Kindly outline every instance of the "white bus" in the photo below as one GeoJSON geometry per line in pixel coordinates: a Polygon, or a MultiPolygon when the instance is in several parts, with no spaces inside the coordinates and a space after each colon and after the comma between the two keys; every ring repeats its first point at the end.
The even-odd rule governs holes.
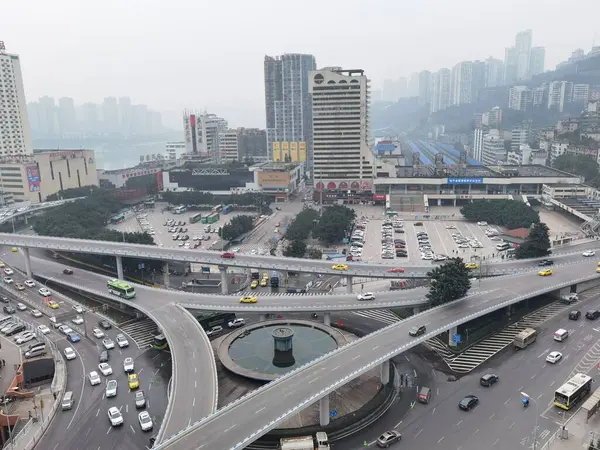
{"type": "Polygon", "coordinates": [[[517,334],[514,338],[513,343],[516,349],[523,349],[535,341],[537,337],[537,331],[532,328],[527,328],[517,334]]]}
{"type": "Polygon", "coordinates": [[[175,214],[181,214],[187,211],[187,207],[183,205],[181,205],[177,207],[173,210],[174,215],[175,214]]]}
{"type": "Polygon", "coordinates": [[[568,410],[580,402],[584,397],[588,395],[591,389],[592,379],[590,376],[580,373],[578,373],[558,389],[555,392],[553,404],[561,409],[568,410]]]}

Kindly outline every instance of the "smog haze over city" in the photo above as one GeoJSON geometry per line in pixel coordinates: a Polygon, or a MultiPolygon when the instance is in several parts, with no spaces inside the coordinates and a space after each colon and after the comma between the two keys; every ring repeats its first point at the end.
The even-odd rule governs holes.
{"type": "MultiPolygon", "coordinates": [[[[78,102],[101,102],[105,96],[127,96],[158,111],[171,113],[177,118],[183,108],[205,109],[227,118],[233,126],[264,127],[264,56],[288,53],[309,53],[315,55],[317,67],[334,66],[364,69],[375,87],[379,87],[384,79],[406,76],[413,72],[450,67],[460,61],[493,58],[503,59],[505,47],[512,45],[516,32],[533,29],[533,45],[546,47],[545,69],[552,69],[578,48],[588,49],[600,40],[598,21],[600,3],[596,0],[581,0],[575,3],[564,0],[508,0],[490,4],[472,0],[425,0],[416,2],[370,1],[350,0],[342,4],[310,0],[300,3],[269,0],[209,2],[182,0],[167,2],[137,0],[92,2],[65,0],[51,1],[34,0],[25,2],[5,1],[0,11],[0,39],[6,43],[7,51],[21,55],[27,102],[43,96],[72,97],[78,102]]],[[[164,119],[167,126],[181,126],[180,121],[164,119]]]]}

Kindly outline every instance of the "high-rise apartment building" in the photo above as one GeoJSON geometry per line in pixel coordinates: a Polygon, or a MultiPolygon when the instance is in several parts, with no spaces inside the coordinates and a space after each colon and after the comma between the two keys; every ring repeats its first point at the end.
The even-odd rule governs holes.
{"type": "Polygon", "coordinates": [[[238,134],[236,129],[227,129],[219,132],[219,145],[220,161],[223,162],[239,161],[238,142],[238,134]]]}
{"type": "Polygon", "coordinates": [[[468,61],[458,63],[453,67],[452,74],[452,105],[458,105],[468,103],[472,103],[472,70],[473,62],[468,61]]]}
{"type": "Polygon", "coordinates": [[[0,156],[7,155],[27,155],[32,153],[33,149],[31,134],[24,91],[19,55],[6,53],[4,43],[0,41],[0,91],[4,92],[0,105],[0,114],[2,118],[0,130],[0,156]]]}
{"type": "Polygon", "coordinates": [[[430,103],[431,99],[431,85],[432,81],[431,72],[427,70],[419,72],[419,102],[422,106],[430,103]]]}
{"type": "Polygon", "coordinates": [[[517,79],[521,80],[529,78],[529,70],[530,54],[532,47],[532,30],[527,30],[517,33],[515,41],[515,48],[517,60],[517,79]]]}
{"type": "Polygon", "coordinates": [[[504,68],[504,81],[505,85],[510,85],[514,84],[517,80],[518,68],[518,61],[517,52],[515,47],[509,47],[505,49],[504,68]]]}
{"type": "Polygon", "coordinates": [[[370,149],[369,87],[368,80],[363,70],[344,70],[340,68],[326,68],[310,73],[309,91],[312,96],[313,146],[313,177],[316,189],[341,190],[367,190],[372,188],[373,166],[373,155],[370,149]]]}
{"type": "Polygon", "coordinates": [[[529,66],[529,73],[530,77],[540,74],[544,72],[545,62],[545,48],[538,46],[531,48],[529,66]]]}
{"type": "Polygon", "coordinates": [[[57,110],[54,97],[44,96],[37,101],[37,119],[39,127],[36,131],[39,133],[50,136],[56,134],[58,129],[58,125],[57,110]]]}
{"type": "Polygon", "coordinates": [[[117,99],[114,97],[105,97],[102,106],[102,116],[103,128],[105,132],[112,133],[119,131],[119,111],[117,103],[117,99]]]}
{"type": "Polygon", "coordinates": [[[502,60],[496,59],[489,57],[485,62],[485,74],[484,87],[489,88],[495,87],[502,86],[504,82],[504,64],[502,60]]]}
{"type": "Polygon", "coordinates": [[[451,89],[452,75],[449,69],[444,68],[439,70],[432,75],[432,96],[430,104],[430,112],[436,112],[448,108],[451,104],[451,89]]]}
{"type": "Polygon", "coordinates": [[[488,134],[484,135],[482,141],[482,155],[481,162],[485,165],[495,165],[505,163],[506,159],[506,151],[504,146],[504,142],[498,129],[491,129],[488,134]]]}
{"type": "Polygon", "coordinates": [[[59,132],[63,135],[77,131],[77,124],[74,100],[72,98],[64,97],[58,100],[58,118],[59,132]]]}
{"type": "Polygon", "coordinates": [[[548,109],[556,109],[561,112],[563,112],[565,103],[572,102],[573,96],[573,83],[565,81],[554,81],[549,84],[548,95],[548,109]]]}
{"type": "Polygon", "coordinates": [[[130,97],[120,97],[119,100],[118,111],[119,109],[119,119],[120,127],[123,133],[127,134],[131,133],[132,129],[132,103],[130,97]]]}
{"type": "Polygon", "coordinates": [[[407,92],[407,97],[415,97],[419,96],[419,73],[411,73],[408,81],[407,92]]]}
{"type": "Polygon", "coordinates": [[[485,88],[486,67],[485,62],[481,61],[475,61],[472,63],[471,86],[471,103],[476,103],[479,99],[480,91],[485,88]]]}
{"type": "Polygon", "coordinates": [[[483,147],[483,143],[484,129],[482,128],[476,128],[474,131],[473,149],[472,156],[474,159],[481,162],[482,158],[483,147]]]}
{"type": "Polygon", "coordinates": [[[238,136],[238,146],[239,160],[243,161],[247,159],[258,159],[265,160],[270,159],[273,150],[267,148],[267,141],[266,130],[254,128],[237,128],[238,136]]]}
{"type": "Polygon", "coordinates": [[[573,84],[573,96],[572,101],[575,102],[583,103],[587,104],[589,97],[589,92],[590,88],[589,84],[573,84]]]}
{"type": "Polygon", "coordinates": [[[529,87],[522,85],[511,87],[509,91],[509,98],[508,105],[509,109],[524,111],[530,110],[532,106],[533,100],[532,90],[529,87]]]}
{"type": "Polygon", "coordinates": [[[528,145],[532,135],[531,122],[525,120],[521,125],[514,127],[511,132],[511,150],[515,151],[519,150],[521,145],[528,145]]]}
{"type": "Polygon", "coordinates": [[[227,129],[227,121],[214,114],[210,114],[206,113],[202,114],[195,112],[185,111],[183,117],[185,137],[187,153],[191,153],[194,157],[209,158],[215,163],[220,163],[221,159],[219,143],[219,134],[227,129]]]}
{"type": "Polygon", "coordinates": [[[267,147],[270,153],[274,142],[292,141],[297,142],[305,142],[308,150],[308,159],[311,160],[312,156],[311,115],[311,105],[308,86],[309,82],[309,72],[316,69],[316,63],[313,55],[303,54],[285,54],[277,57],[265,56],[264,65],[265,98],[267,137],[267,147]]]}

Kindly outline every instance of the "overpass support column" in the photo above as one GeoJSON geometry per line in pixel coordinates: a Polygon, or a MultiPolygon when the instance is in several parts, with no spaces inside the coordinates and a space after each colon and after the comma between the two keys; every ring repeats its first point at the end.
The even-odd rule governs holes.
{"type": "Polygon", "coordinates": [[[382,385],[386,385],[389,383],[390,379],[390,361],[388,360],[381,364],[381,381],[382,385]]]}
{"type": "Polygon", "coordinates": [[[169,265],[168,263],[164,263],[163,270],[163,283],[167,289],[168,288],[170,287],[170,272],[169,265]]]}
{"type": "Polygon", "coordinates": [[[442,206],[442,199],[438,199],[437,202],[437,206],[442,206]]]}
{"type": "Polygon", "coordinates": [[[260,322],[266,321],[266,314],[260,314],[259,319],[260,322]]]}
{"type": "Polygon", "coordinates": [[[347,276],[346,279],[346,289],[347,293],[352,293],[353,291],[352,278],[351,276],[347,276]]]}
{"type": "Polygon", "coordinates": [[[123,265],[122,261],[122,257],[117,255],[116,258],[117,275],[119,280],[123,280],[124,278],[123,265]]]}
{"type": "Polygon", "coordinates": [[[414,306],[413,309],[413,315],[419,314],[421,310],[422,309],[418,306],[414,306]]]}
{"type": "Polygon", "coordinates": [[[457,333],[457,327],[454,327],[449,330],[448,341],[448,345],[451,347],[455,347],[458,345],[457,344],[454,339],[454,337],[457,333]]]}
{"type": "Polygon", "coordinates": [[[325,312],[324,315],[324,325],[329,326],[331,325],[331,313],[327,312],[325,312]]]}
{"type": "Polygon", "coordinates": [[[225,266],[219,266],[219,269],[221,277],[221,292],[224,296],[228,294],[228,284],[227,271],[227,267],[225,266]]]}
{"type": "Polygon", "coordinates": [[[23,252],[25,260],[25,265],[27,277],[31,279],[32,277],[32,273],[30,256],[30,252],[29,248],[25,247],[24,249],[23,247],[23,252]]]}
{"type": "Polygon", "coordinates": [[[321,426],[325,426],[329,424],[330,417],[329,404],[329,395],[324,396],[326,397],[321,398],[319,402],[320,416],[320,424],[321,426]]]}

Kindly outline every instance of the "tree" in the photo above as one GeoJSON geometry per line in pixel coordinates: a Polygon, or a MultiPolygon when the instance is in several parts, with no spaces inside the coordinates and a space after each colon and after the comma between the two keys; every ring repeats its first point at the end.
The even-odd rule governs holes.
{"type": "Polygon", "coordinates": [[[489,223],[507,227],[511,229],[523,227],[528,228],[534,223],[539,223],[539,213],[521,201],[509,200],[476,200],[463,206],[460,211],[463,216],[468,220],[473,221],[485,221],[489,223]]]}
{"type": "Polygon", "coordinates": [[[294,219],[290,224],[287,229],[284,237],[288,240],[292,241],[295,240],[303,240],[307,239],[314,228],[319,217],[319,215],[317,211],[308,207],[296,215],[294,219]]]}
{"type": "Polygon", "coordinates": [[[541,222],[533,225],[531,228],[528,236],[524,242],[516,249],[515,256],[518,259],[543,257],[549,255],[551,246],[549,236],[549,228],[545,223],[541,222]]]}
{"type": "Polygon", "coordinates": [[[318,259],[318,260],[322,259],[323,253],[321,250],[315,247],[312,247],[308,248],[308,258],[311,259],[318,259]]]}
{"type": "Polygon", "coordinates": [[[227,224],[222,227],[220,235],[222,239],[230,241],[235,239],[244,234],[252,230],[254,226],[254,217],[249,215],[240,215],[232,218],[227,224]]]}
{"type": "Polygon", "coordinates": [[[313,232],[313,237],[314,237],[328,244],[332,244],[342,241],[346,234],[351,228],[356,215],[355,211],[352,209],[342,205],[332,205],[324,209],[321,217],[313,232]]]}
{"type": "Polygon", "coordinates": [[[600,187],[600,181],[599,166],[595,159],[587,155],[582,155],[564,154],[554,159],[553,168],[584,177],[586,183],[594,187],[600,187]]]}
{"type": "Polygon", "coordinates": [[[300,258],[304,257],[307,249],[307,245],[303,242],[299,240],[294,240],[289,243],[285,248],[282,254],[287,257],[295,257],[300,258]]]}
{"type": "Polygon", "coordinates": [[[458,257],[448,259],[444,264],[427,273],[427,276],[431,278],[431,284],[429,292],[427,296],[431,306],[436,306],[451,302],[465,296],[471,286],[470,277],[470,270],[466,268],[463,259],[458,257]]]}

